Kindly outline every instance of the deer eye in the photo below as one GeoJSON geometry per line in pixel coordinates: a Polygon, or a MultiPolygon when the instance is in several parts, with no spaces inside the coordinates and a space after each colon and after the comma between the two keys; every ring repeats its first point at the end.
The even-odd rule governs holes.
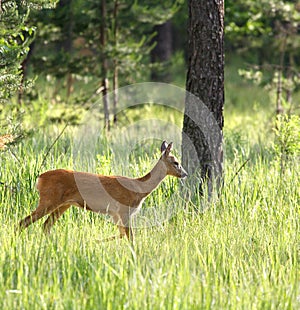
{"type": "Polygon", "coordinates": [[[173,166],[179,166],[179,163],[177,162],[172,163],[175,165],[173,166]]]}

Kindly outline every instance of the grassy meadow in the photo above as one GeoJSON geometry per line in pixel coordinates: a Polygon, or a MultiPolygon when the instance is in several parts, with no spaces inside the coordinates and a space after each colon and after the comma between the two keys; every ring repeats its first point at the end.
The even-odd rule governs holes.
{"type": "MultiPolygon", "coordinates": [[[[224,187],[219,198],[210,203],[198,197],[186,202],[181,193],[181,183],[169,177],[145,202],[143,208],[158,208],[175,210],[171,217],[150,227],[135,229],[135,240],[133,245],[124,239],[102,243],[102,239],[118,233],[117,228],[104,217],[71,207],[57,223],[48,237],[42,234],[42,219],[19,235],[14,232],[16,224],[36,207],[38,195],[35,189],[36,176],[42,171],[60,167],[73,169],[75,161],[80,161],[80,168],[106,174],[122,174],[130,176],[139,176],[147,172],[159,157],[158,148],[161,142],[157,140],[149,140],[129,154],[120,146],[118,151],[125,153],[116,160],[111,148],[114,131],[107,137],[101,134],[90,163],[74,152],[74,139],[76,132],[72,126],[67,128],[45,157],[46,152],[62,130],[63,124],[39,126],[41,109],[48,110],[47,103],[35,102],[25,113],[26,126],[31,127],[37,124],[32,133],[20,143],[0,153],[1,166],[0,175],[0,219],[2,224],[0,228],[0,309],[7,309],[275,309],[300,309],[300,193],[299,159],[293,157],[285,161],[283,170],[273,148],[274,136],[274,110],[265,91],[238,81],[234,70],[227,72],[225,119],[225,146],[224,187]]],[[[171,117],[160,108],[146,106],[129,112],[125,120],[134,122],[143,109],[162,119],[168,115],[167,122],[174,122],[181,126],[181,116],[171,117]]],[[[167,128],[162,139],[169,139],[167,128]]],[[[180,145],[174,144],[175,150],[180,151],[180,145]]]]}

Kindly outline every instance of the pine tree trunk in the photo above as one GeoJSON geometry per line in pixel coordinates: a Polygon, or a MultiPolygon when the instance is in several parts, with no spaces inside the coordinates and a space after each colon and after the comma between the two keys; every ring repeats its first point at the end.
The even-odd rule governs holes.
{"type": "MultiPolygon", "coordinates": [[[[219,185],[221,180],[223,159],[222,142],[223,115],[224,95],[224,0],[189,0],[188,48],[189,49],[188,70],[186,84],[187,93],[186,98],[183,131],[182,158],[183,164],[189,171],[191,175],[198,173],[200,180],[199,187],[201,194],[203,189],[203,183],[208,184],[208,194],[211,196],[214,184],[219,185]]],[[[199,178],[195,178],[193,182],[198,182],[199,178]]]]}
{"type": "MultiPolygon", "coordinates": [[[[117,109],[119,96],[118,95],[119,80],[118,77],[119,76],[118,69],[118,63],[117,59],[114,59],[113,64],[113,123],[117,125],[117,109]]],[[[120,1],[116,0],[114,2],[114,10],[113,14],[114,22],[114,42],[116,50],[117,50],[118,42],[118,30],[119,25],[118,20],[119,6],[119,2],[120,1]]]]}
{"type": "MultiPolygon", "coordinates": [[[[71,0],[60,0],[58,4],[59,8],[60,6],[60,11],[63,12],[63,19],[64,23],[61,30],[63,35],[62,40],[58,42],[58,50],[62,50],[66,55],[70,55],[72,54],[73,46],[73,29],[74,25],[73,6],[73,1],[71,0]]],[[[67,102],[73,90],[73,77],[69,64],[68,66],[68,71],[66,75],[66,94],[67,102]]]]}
{"type": "Polygon", "coordinates": [[[100,40],[102,55],[102,64],[101,69],[102,81],[101,83],[103,100],[104,116],[104,128],[109,131],[110,130],[109,111],[108,90],[108,77],[107,79],[108,71],[108,63],[106,53],[106,19],[107,15],[106,0],[102,0],[101,3],[101,20],[102,18],[100,33],[101,36],[100,40]]]}

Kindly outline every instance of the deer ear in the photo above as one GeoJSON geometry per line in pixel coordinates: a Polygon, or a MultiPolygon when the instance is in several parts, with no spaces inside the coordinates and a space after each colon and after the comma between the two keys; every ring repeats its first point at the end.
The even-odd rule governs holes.
{"type": "Polygon", "coordinates": [[[161,153],[162,153],[167,149],[168,145],[169,144],[165,141],[164,140],[161,146],[161,153]]]}
{"type": "Polygon", "coordinates": [[[164,154],[166,155],[164,156],[169,156],[169,154],[171,151],[173,146],[173,142],[171,142],[167,147],[164,154]]]}

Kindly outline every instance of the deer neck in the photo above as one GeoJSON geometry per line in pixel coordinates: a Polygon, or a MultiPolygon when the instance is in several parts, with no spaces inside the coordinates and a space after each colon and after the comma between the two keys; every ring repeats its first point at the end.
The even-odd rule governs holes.
{"type": "Polygon", "coordinates": [[[146,196],[152,192],[161,182],[166,176],[167,174],[167,170],[165,164],[161,161],[163,160],[159,160],[152,170],[144,176],[140,178],[138,178],[139,184],[141,186],[142,190],[146,195],[146,196]]]}

